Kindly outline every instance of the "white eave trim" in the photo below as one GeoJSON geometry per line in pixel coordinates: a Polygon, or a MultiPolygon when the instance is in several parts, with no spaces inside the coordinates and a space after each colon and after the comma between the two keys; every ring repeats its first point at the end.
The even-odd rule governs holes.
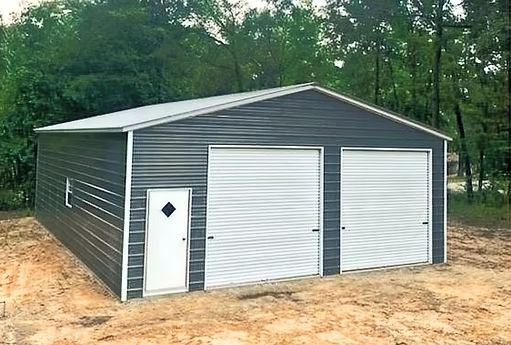
{"type": "Polygon", "coordinates": [[[120,127],[118,128],[94,128],[72,129],[47,129],[43,128],[38,128],[34,129],[34,132],[39,133],[118,133],[127,132],[120,127]]]}

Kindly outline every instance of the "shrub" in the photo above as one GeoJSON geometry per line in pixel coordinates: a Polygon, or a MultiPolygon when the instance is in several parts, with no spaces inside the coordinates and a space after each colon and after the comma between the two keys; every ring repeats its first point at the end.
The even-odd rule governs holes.
{"type": "Polygon", "coordinates": [[[17,210],[25,208],[25,199],[23,193],[19,191],[5,190],[0,190],[0,211],[6,211],[17,210]]]}

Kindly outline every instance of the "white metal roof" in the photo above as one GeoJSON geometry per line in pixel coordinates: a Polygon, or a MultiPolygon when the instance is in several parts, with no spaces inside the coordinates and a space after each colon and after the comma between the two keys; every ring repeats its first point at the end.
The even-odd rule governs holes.
{"type": "Polygon", "coordinates": [[[139,107],[58,124],[35,129],[37,133],[52,132],[125,132],[191,117],[273,98],[308,90],[316,90],[332,97],[392,120],[424,131],[447,140],[452,140],[450,137],[432,128],[400,116],[396,114],[354,99],[310,83],[283,87],[203,98],[166,103],[139,107]]]}

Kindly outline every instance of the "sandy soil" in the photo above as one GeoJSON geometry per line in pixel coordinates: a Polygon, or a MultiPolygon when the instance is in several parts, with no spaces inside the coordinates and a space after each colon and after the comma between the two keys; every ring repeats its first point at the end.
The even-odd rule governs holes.
{"type": "Polygon", "coordinates": [[[56,345],[89,344],[359,344],[511,344],[511,231],[481,229],[452,224],[450,228],[449,249],[450,263],[446,265],[427,266],[361,273],[250,287],[193,293],[121,303],[108,294],[84,269],[31,218],[0,221],[0,301],[6,300],[6,316],[0,320],[0,344],[51,344],[56,345]]]}

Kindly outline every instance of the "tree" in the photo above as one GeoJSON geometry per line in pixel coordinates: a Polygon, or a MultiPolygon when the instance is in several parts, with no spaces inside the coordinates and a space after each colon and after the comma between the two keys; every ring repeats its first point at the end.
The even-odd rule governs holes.
{"type": "Polygon", "coordinates": [[[0,115],[0,170],[0,186],[21,192],[28,206],[33,199],[35,176],[35,144],[33,128],[47,123],[64,119],[62,88],[63,82],[55,71],[58,64],[59,45],[71,32],[75,18],[73,11],[68,12],[68,3],[47,3],[27,9],[14,24],[4,28],[4,36],[1,49],[5,68],[3,72],[0,115]]]}
{"type": "MultiPolygon", "coordinates": [[[[241,1],[233,2],[226,0],[197,0],[191,4],[191,20],[200,33],[205,37],[213,44],[210,48],[221,48],[216,50],[221,54],[217,55],[227,60],[227,63],[219,63],[223,68],[230,69],[236,83],[236,88],[234,91],[245,91],[245,83],[243,69],[243,62],[247,58],[243,55],[250,49],[250,45],[245,41],[241,31],[241,23],[245,14],[246,10],[241,1]],[[228,54],[226,59],[222,53],[228,54]]],[[[220,60],[220,57],[215,60],[220,60]]]]}
{"type": "Polygon", "coordinates": [[[272,2],[272,6],[261,11],[257,10],[250,11],[245,17],[242,24],[242,33],[246,36],[246,40],[252,43],[253,47],[247,61],[251,88],[258,89],[314,81],[328,83],[335,70],[334,62],[327,47],[322,43],[322,18],[316,14],[311,4],[306,3],[300,6],[285,2],[272,2]]]}

